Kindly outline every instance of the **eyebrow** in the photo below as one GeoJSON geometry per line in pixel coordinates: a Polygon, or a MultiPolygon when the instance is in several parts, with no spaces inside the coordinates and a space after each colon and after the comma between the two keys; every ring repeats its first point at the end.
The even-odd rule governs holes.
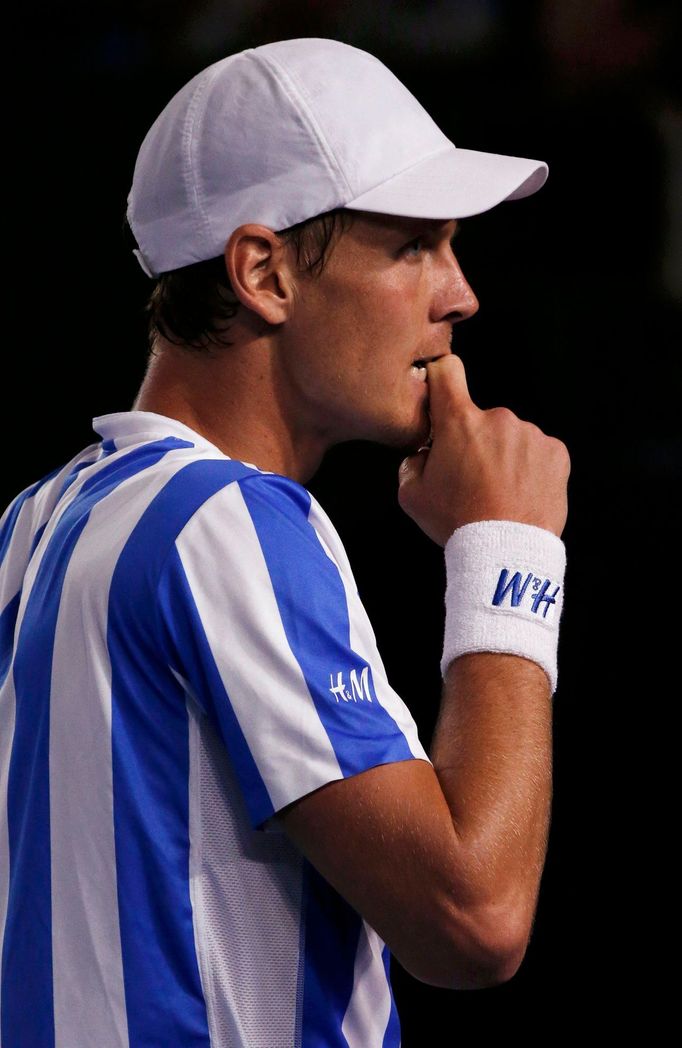
{"type": "MultiPolygon", "coordinates": [[[[416,232],[420,230],[434,233],[442,230],[454,220],[452,219],[441,220],[424,218],[406,218],[406,229],[401,232],[416,232]]],[[[455,227],[452,236],[454,236],[460,231],[461,227],[460,220],[455,218],[455,227]]]]}
{"type": "Polygon", "coordinates": [[[461,230],[461,219],[442,219],[422,218],[415,216],[393,216],[377,214],[371,214],[363,217],[367,227],[366,234],[363,230],[363,223],[359,224],[359,239],[372,246],[384,245],[392,251],[394,246],[402,241],[422,235],[432,236],[445,229],[449,224],[454,222],[454,229],[450,237],[451,243],[461,230]]]}

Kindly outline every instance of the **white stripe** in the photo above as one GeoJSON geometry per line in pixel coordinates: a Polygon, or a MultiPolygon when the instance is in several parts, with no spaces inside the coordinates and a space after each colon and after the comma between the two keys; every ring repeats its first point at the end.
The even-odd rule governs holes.
{"type": "Polygon", "coordinates": [[[177,540],[177,547],[209,644],[234,712],[276,810],[329,781],[343,777],[338,761],[314,705],[302,671],[289,646],[264,556],[251,518],[238,485],[232,484],[213,495],[190,521],[177,540]]]}
{"type": "Polygon", "coordinates": [[[342,1024],[342,1032],[348,1043],[349,1048],[382,1048],[383,1041],[391,1010],[391,998],[382,957],[384,943],[369,925],[363,921],[355,962],[353,990],[342,1024]]]}
{"type": "MultiPolygon", "coordinates": [[[[39,511],[33,511],[33,518],[41,522],[45,520],[51,511],[53,501],[49,497],[49,491],[60,491],[62,484],[78,463],[94,457],[100,447],[99,443],[93,443],[80,451],[68,462],[61,467],[57,473],[48,480],[40,478],[35,482],[28,485],[13,498],[0,517],[0,527],[4,524],[13,506],[19,498],[38,483],[40,485],[33,494],[24,500],[22,510],[27,503],[44,508],[46,504],[50,503],[46,514],[39,511]]],[[[14,542],[15,530],[12,540],[14,542]]]]}
{"type": "MultiPolygon", "coordinates": [[[[91,477],[94,470],[101,469],[101,460],[91,467],[81,470],[58,503],[56,497],[64,480],[74,465],[84,457],[85,452],[79,455],[37,494],[35,502],[35,514],[28,526],[31,528],[31,541],[35,533],[44,523],[45,527],[31,559],[25,569],[23,581],[18,582],[22,589],[15,630],[15,638],[19,635],[27,603],[41,563],[43,555],[65,511],[80,493],[85,481],[91,477]]],[[[123,452],[117,456],[112,454],[105,461],[110,462],[123,456],[123,452]]],[[[96,449],[89,447],[86,452],[91,453],[96,449]]],[[[14,557],[14,545],[11,551],[14,557]]]]}
{"type": "Polygon", "coordinates": [[[323,548],[332,561],[338,564],[346,596],[350,625],[350,644],[352,649],[371,666],[373,680],[378,701],[393,719],[405,737],[410,750],[414,757],[423,759],[431,763],[419,739],[417,726],[406,704],[388,682],[384,665],[377,647],[375,634],[365,608],[360,599],[348,559],[337,533],[327,515],[317,501],[312,501],[309,516],[310,523],[314,527],[323,548]]]}
{"type": "Polygon", "coordinates": [[[165,466],[130,477],[95,505],[76,544],[66,572],[56,628],[51,686],[50,723],[50,800],[55,1048],[71,1048],[75,1045],[96,1045],[100,1048],[128,1048],[128,1037],[117,894],[111,739],[111,667],[106,643],[108,599],[112,576],[124,545],[149,503],[188,459],[174,456],[165,466]]]}
{"type": "Polygon", "coordinates": [[[303,856],[284,833],[264,834],[253,830],[224,744],[196,703],[189,687],[185,693],[189,720],[190,786],[189,792],[190,888],[195,945],[206,1006],[211,1045],[219,1047],[256,1045],[294,1046],[300,953],[303,856]]]}
{"type": "MultiPolygon", "coordinates": [[[[8,901],[10,867],[9,862],[8,805],[7,795],[10,759],[15,728],[16,702],[12,670],[10,670],[0,691],[0,867],[0,960],[2,956],[8,901]]],[[[0,993],[0,1023],[1,1019],[2,1000],[0,993]]]]}
{"type": "MultiPolygon", "coordinates": [[[[31,547],[35,533],[48,518],[64,480],[76,463],[92,454],[99,445],[92,445],[82,451],[61,469],[57,475],[43,485],[31,496],[25,499],[15,520],[10,542],[0,569],[0,612],[12,600],[22,587],[31,547]]],[[[7,915],[10,871],[8,814],[8,791],[9,769],[15,729],[16,703],[12,663],[0,692],[0,959],[2,954],[7,915]]],[[[10,509],[17,499],[13,499],[0,518],[0,525],[8,519],[10,509]]],[[[2,1004],[0,997],[0,1024],[2,1004]]]]}
{"type": "MultiPolygon", "coordinates": [[[[194,698],[192,691],[187,684],[186,693],[186,705],[188,716],[189,762],[189,824],[188,828],[190,843],[189,868],[189,886],[195,949],[205,1003],[211,1045],[220,1046],[218,1019],[222,1020],[223,1027],[228,1029],[229,1044],[239,1045],[247,1043],[239,1015],[239,1009],[233,995],[223,992],[230,1004],[218,1014],[215,985],[221,973],[211,964],[211,958],[207,949],[212,924],[210,915],[205,914],[203,885],[204,871],[203,840],[206,829],[203,824],[201,785],[201,751],[202,743],[198,712],[201,708],[194,698]]],[[[230,900],[227,896],[224,900],[225,918],[229,916],[230,900]]],[[[225,928],[229,935],[229,920],[225,919],[225,928]]],[[[228,842],[224,842],[227,852],[228,842]]]]}
{"type": "MultiPolygon", "coordinates": [[[[98,445],[92,445],[80,453],[59,471],[57,475],[43,485],[31,496],[25,499],[17,516],[5,558],[0,568],[0,610],[4,609],[9,601],[13,598],[22,586],[32,544],[35,534],[47,520],[52,512],[56,503],[58,494],[65,480],[77,463],[93,455],[98,445]]],[[[82,477],[78,476],[78,488],[82,484],[82,477]]]]}

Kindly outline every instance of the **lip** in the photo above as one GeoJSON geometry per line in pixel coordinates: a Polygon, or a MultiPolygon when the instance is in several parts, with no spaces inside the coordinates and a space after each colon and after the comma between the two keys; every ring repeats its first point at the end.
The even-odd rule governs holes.
{"type": "Polygon", "coordinates": [[[445,356],[450,354],[448,353],[442,353],[427,357],[416,358],[411,362],[410,366],[414,366],[417,362],[425,364],[433,363],[435,361],[443,358],[445,356]]]}

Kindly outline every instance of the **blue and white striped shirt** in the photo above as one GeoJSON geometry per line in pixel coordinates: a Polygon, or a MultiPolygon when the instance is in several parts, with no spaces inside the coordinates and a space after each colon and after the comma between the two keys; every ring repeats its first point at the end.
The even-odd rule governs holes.
{"type": "Polygon", "coordinates": [[[390,987],[388,950],[378,936],[306,861],[269,818],[285,806],[324,784],[383,763],[426,756],[409,710],[390,686],[340,538],[319,503],[296,481],[232,459],[181,422],[153,413],[130,410],[93,419],[100,441],[16,497],[0,521],[0,1029],[3,1048],[398,1048],[400,1028],[390,987]]]}

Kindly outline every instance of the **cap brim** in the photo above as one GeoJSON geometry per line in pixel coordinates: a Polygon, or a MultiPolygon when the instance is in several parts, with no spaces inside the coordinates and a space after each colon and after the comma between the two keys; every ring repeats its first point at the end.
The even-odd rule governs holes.
{"type": "Polygon", "coordinates": [[[547,165],[542,161],[457,148],[452,146],[446,150],[433,155],[396,175],[346,204],[346,208],[409,217],[443,219],[465,218],[488,210],[505,200],[517,199],[531,195],[543,185],[548,175],[547,165]]]}

